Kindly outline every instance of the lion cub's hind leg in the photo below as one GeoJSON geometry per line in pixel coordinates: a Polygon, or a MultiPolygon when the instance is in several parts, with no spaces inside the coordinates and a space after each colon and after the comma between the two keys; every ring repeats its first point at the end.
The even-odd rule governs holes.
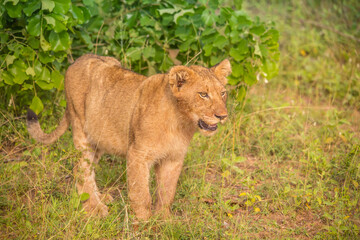
{"type": "Polygon", "coordinates": [[[94,168],[101,156],[102,152],[91,147],[86,138],[84,133],[81,128],[76,128],[73,124],[73,131],[74,145],[78,150],[82,151],[82,155],[78,164],[75,171],[76,184],[77,190],[80,195],[85,193],[89,193],[89,197],[83,205],[85,211],[89,214],[94,215],[98,215],[102,217],[108,215],[108,207],[101,201],[107,202],[111,201],[112,197],[106,194],[102,195],[99,191],[95,179],[95,173],[94,168]]]}

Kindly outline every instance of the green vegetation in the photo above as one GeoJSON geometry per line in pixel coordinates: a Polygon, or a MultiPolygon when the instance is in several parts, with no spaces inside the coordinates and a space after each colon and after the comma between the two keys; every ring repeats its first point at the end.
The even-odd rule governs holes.
{"type": "MultiPolygon", "coordinates": [[[[256,83],[256,73],[271,78],[277,74],[279,57],[278,42],[279,35],[272,22],[265,23],[256,18],[252,20],[241,8],[241,1],[236,1],[228,7],[223,7],[217,0],[203,1],[129,1],[108,0],[104,1],[86,0],[32,0],[28,1],[10,0],[2,0],[0,6],[0,83],[0,92],[3,96],[2,107],[18,112],[30,106],[38,115],[48,103],[52,105],[54,95],[63,89],[63,74],[71,61],[85,53],[92,52],[102,55],[114,56],[122,62],[123,66],[136,72],[152,75],[158,72],[165,72],[173,65],[197,63],[208,66],[212,66],[229,56],[233,69],[229,83],[235,86],[234,93],[239,92],[237,99],[242,102],[247,87],[256,83]]],[[[64,100],[59,105],[65,106],[64,100]]]]}
{"type": "MultiPolygon", "coordinates": [[[[0,239],[119,239],[123,238],[158,239],[359,239],[360,215],[360,68],[359,46],[360,35],[358,26],[360,3],[356,1],[344,1],[337,3],[330,1],[280,1],[270,4],[265,1],[252,1],[244,5],[245,10],[265,21],[271,20],[275,22],[280,33],[280,62],[279,75],[267,83],[264,76],[248,91],[245,101],[239,102],[233,99],[227,104],[232,117],[216,136],[208,138],[196,134],[188,151],[184,168],[179,182],[171,221],[152,219],[144,226],[135,231],[132,224],[133,215],[127,201],[125,160],[109,156],[103,157],[97,170],[97,181],[103,192],[108,192],[116,199],[110,206],[110,214],[106,219],[88,218],[81,209],[81,198],[76,194],[72,170],[79,154],[73,147],[70,130],[53,146],[43,146],[30,139],[26,131],[24,118],[15,116],[5,110],[1,110],[0,127],[1,154],[0,169],[0,239]]],[[[46,105],[41,120],[42,128],[53,130],[63,111],[63,107],[46,105]]],[[[63,95],[58,93],[54,102],[61,102],[63,95]]]]}

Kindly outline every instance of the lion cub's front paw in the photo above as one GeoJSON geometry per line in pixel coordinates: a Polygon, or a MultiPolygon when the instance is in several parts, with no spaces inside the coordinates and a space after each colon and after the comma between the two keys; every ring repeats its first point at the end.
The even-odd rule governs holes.
{"type": "Polygon", "coordinates": [[[90,201],[90,199],[84,203],[83,206],[84,209],[87,213],[88,214],[92,216],[97,216],[104,217],[108,215],[108,207],[103,203],[99,201],[90,201]]]}

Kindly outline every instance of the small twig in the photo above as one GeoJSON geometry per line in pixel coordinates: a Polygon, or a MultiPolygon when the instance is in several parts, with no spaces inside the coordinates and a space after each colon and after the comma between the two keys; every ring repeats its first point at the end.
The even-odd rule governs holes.
{"type": "Polygon", "coordinates": [[[202,50],[199,51],[201,52],[199,52],[184,65],[187,66],[191,61],[192,63],[192,60],[196,58],[198,55],[202,53],[202,50]]]}
{"type": "Polygon", "coordinates": [[[74,60],[71,52],[67,55],[68,61],[70,64],[74,63],[74,60]]]}
{"type": "Polygon", "coordinates": [[[95,49],[95,54],[97,54],[97,49],[99,36],[102,29],[104,25],[104,22],[103,22],[98,32],[96,40],[95,49]]]}

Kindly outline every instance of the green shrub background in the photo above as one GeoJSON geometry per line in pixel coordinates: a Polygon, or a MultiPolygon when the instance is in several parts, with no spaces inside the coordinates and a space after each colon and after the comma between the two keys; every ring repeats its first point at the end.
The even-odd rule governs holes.
{"type": "MultiPolygon", "coordinates": [[[[0,57],[1,67],[0,90],[2,94],[1,107],[19,111],[29,106],[38,114],[43,110],[43,102],[53,103],[54,94],[63,89],[64,73],[69,64],[81,55],[91,52],[96,54],[113,56],[120,60],[124,66],[137,72],[149,75],[166,71],[175,64],[201,64],[207,66],[214,65],[226,58],[230,58],[233,70],[229,84],[236,86],[234,91],[239,101],[243,101],[247,86],[255,84],[260,75],[270,78],[276,75],[278,67],[277,63],[279,59],[278,42],[279,35],[273,24],[261,22],[258,18],[252,20],[241,8],[241,1],[235,1],[231,6],[225,7],[218,0],[204,1],[130,1],[60,0],[4,0],[0,6],[1,13],[0,20],[0,57]]],[[[58,104],[65,106],[64,100],[58,104]]]]}

